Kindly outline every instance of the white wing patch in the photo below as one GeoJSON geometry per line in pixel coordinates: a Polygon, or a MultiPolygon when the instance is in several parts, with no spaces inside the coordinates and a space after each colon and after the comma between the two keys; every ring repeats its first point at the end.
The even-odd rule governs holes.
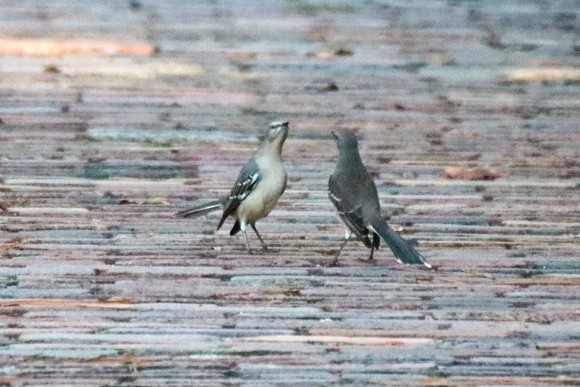
{"type": "Polygon", "coordinates": [[[331,198],[333,200],[337,202],[341,202],[342,200],[342,199],[334,194],[333,194],[331,190],[328,190],[328,194],[331,198]]]}
{"type": "Polygon", "coordinates": [[[251,193],[256,183],[260,178],[260,174],[256,172],[252,175],[247,176],[244,180],[240,181],[236,186],[229,197],[230,200],[236,200],[241,202],[251,193]]]}

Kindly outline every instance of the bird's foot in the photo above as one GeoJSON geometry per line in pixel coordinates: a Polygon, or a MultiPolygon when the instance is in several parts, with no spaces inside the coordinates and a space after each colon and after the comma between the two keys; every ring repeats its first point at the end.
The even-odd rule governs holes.
{"type": "Polygon", "coordinates": [[[375,265],[376,263],[376,261],[372,258],[365,259],[359,258],[358,261],[363,262],[369,264],[375,265]]]}
{"type": "Polygon", "coordinates": [[[248,247],[248,252],[250,255],[267,253],[272,252],[276,252],[279,250],[275,250],[271,249],[266,245],[262,245],[261,249],[257,250],[256,250],[249,248],[248,247]]]}

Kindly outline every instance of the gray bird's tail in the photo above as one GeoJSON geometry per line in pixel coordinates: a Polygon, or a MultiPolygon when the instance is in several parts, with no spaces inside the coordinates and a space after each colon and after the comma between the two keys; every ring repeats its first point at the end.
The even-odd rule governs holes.
{"type": "Polygon", "coordinates": [[[396,232],[391,229],[384,220],[380,218],[371,223],[370,227],[387,243],[399,262],[410,264],[421,264],[429,268],[433,267],[425,259],[411,244],[411,243],[403,238],[396,232]]]}
{"type": "Polygon", "coordinates": [[[201,216],[216,210],[223,208],[223,200],[217,200],[208,203],[204,205],[187,209],[176,213],[176,216],[185,217],[196,217],[201,216]]]}

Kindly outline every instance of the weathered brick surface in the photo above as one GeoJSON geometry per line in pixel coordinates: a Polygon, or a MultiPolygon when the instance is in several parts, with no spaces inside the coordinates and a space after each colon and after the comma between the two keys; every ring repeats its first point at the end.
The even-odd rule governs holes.
{"type": "Polygon", "coordinates": [[[248,1],[192,2],[175,0],[162,2],[10,1],[0,2],[0,366],[0,384],[109,385],[269,385],[273,384],[536,385],[580,383],[579,321],[580,317],[580,195],[580,123],[578,2],[414,1],[410,2],[248,1]],[[398,265],[388,250],[380,250],[373,265],[363,261],[369,253],[359,242],[347,244],[338,267],[326,268],[343,235],[324,188],[337,156],[329,131],[343,127],[360,130],[362,156],[376,180],[385,216],[429,258],[436,270],[398,265]],[[228,228],[215,232],[219,213],[196,220],[173,218],[175,211],[226,193],[269,121],[278,118],[292,121],[284,153],[290,177],[288,189],[269,218],[257,223],[272,251],[248,255],[242,238],[228,236],[228,228]]]}

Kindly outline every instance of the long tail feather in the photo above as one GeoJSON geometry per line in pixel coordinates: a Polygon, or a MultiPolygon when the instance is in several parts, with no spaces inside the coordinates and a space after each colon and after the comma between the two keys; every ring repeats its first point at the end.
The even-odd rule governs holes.
{"type": "Polygon", "coordinates": [[[410,242],[404,239],[396,232],[391,229],[384,220],[379,218],[373,221],[370,225],[373,229],[388,245],[397,259],[401,262],[409,264],[422,264],[428,268],[432,267],[418,251],[412,246],[410,242]]]}
{"type": "Polygon", "coordinates": [[[223,200],[216,200],[201,206],[190,208],[176,213],[176,216],[185,217],[198,217],[219,209],[222,209],[223,205],[223,200]]]}

